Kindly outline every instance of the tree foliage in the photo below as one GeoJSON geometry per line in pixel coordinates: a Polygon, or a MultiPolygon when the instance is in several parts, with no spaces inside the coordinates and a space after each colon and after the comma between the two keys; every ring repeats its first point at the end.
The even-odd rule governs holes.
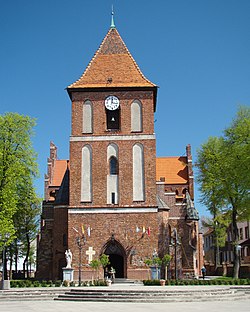
{"type": "Polygon", "coordinates": [[[109,257],[109,255],[103,254],[100,256],[100,261],[103,268],[104,268],[110,264],[109,257]]]}
{"type": "Polygon", "coordinates": [[[0,244],[8,245],[15,239],[16,244],[12,244],[12,250],[14,245],[18,248],[17,240],[23,246],[23,250],[27,249],[30,250],[29,241],[34,238],[37,227],[37,216],[39,212],[39,200],[36,194],[33,184],[33,180],[38,174],[38,170],[36,160],[36,154],[32,146],[31,136],[33,135],[33,129],[35,125],[35,120],[27,116],[23,116],[16,113],[8,113],[0,116],[0,237],[8,237],[8,242],[0,240],[0,244]]]}
{"type": "Polygon", "coordinates": [[[98,258],[100,259],[93,259],[90,264],[90,267],[94,270],[95,270],[98,280],[99,278],[99,270],[101,266],[102,266],[104,270],[106,266],[110,264],[109,257],[109,255],[103,254],[98,258]]]}
{"type": "Polygon", "coordinates": [[[198,169],[198,176],[197,180],[200,185],[200,189],[202,196],[201,202],[205,204],[213,217],[213,227],[215,231],[216,242],[217,246],[221,245],[228,224],[231,223],[233,230],[234,262],[234,277],[238,277],[239,267],[239,254],[237,250],[237,245],[239,239],[237,225],[237,221],[249,219],[250,217],[250,150],[250,108],[244,107],[240,107],[236,117],[228,128],[224,132],[224,136],[218,137],[210,137],[207,142],[202,145],[198,152],[197,162],[196,166],[198,169]]]}

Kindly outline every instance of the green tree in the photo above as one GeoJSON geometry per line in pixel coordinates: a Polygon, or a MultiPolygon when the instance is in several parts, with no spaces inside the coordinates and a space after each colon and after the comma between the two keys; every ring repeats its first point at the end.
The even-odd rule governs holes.
{"type": "Polygon", "coordinates": [[[104,269],[110,264],[109,257],[109,255],[103,254],[100,256],[100,261],[103,268],[104,269]]]}
{"type": "Polygon", "coordinates": [[[202,202],[207,206],[213,217],[215,234],[220,241],[215,242],[219,247],[224,233],[220,233],[221,229],[221,223],[225,229],[230,221],[233,231],[234,263],[234,278],[238,278],[239,274],[239,259],[238,242],[239,238],[237,225],[237,221],[245,219],[249,219],[250,215],[249,203],[250,195],[250,126],[250,108],[245,107],[241,107],[232,123],[224,132],[224,136],[217,138],[211,138],[204,144],[198,152],[197,164],[198,172],[198,181],[200,184],[200,189],[202,196],[202,202]]]}
{"type": "Polygon", "coordinates": [[[38,228],[41,202],[36,194],[33,186],[30,177],[26,177],[23,184],[19,186],[19,199],[17,204],[18,208],[14,216],[14,225],[15,227],[17,240],[19,241],[19,251],[17,250],[15,252],[21,252],[24,257],[23,266],[23,272],[27,271],[27,277],[29,277],[29,270],[28,266],[29,262],[29,258],[31,253],[31,244],[36,238],[38,228]]]}
{"type": "Polygon", "coordinates": [[[223,154],[226,159],[223,170],[224,176],[222,180],[225,192],[225,198],[231,212],[231,218],[233,234],[233,238],[234,268],[233,277],[237,279],[239,275],[240,259],[238,246],[239,236],[237,225],[237,221],[245,220],[249,220],[250,216],[250,137],[250,107],[241,107],[238,112],[230,127],[226,128],[225,133],[223,154]]]}
{"type": "Polygon", "coordinates": [[[162,258],[162,264],[164,271],[163,270],[164,274],[164,278],[167,279],[168,277],[168,267],[170,263],[171,259],[171,256],[169,254],[165,254],[162,258]]]}
{"type": "Polygon", "coordinates": [[[99,259],[93,259],[90,264],[91,268],[96,271],[96,276],[98,279],[99,281],[99,271],[101,266],[102,266],[104,270],[108,264],[109,265],[110,264],[109,260],[109,256],[105,254],[102,254],[99,259]]]}
{"type": "Polygon", "coordinates": [[[2,238],[0,241],[0,249],[3,244],[8,245],[15,239],[16,231],[14,217],[18,210],[24,208],[20,204],[21,190],[27,189],[30,192],[34,193],[34,189],[31,180],[37,176],[38,172],[35,153],[32,146],[31,137],[33,134],[33,128],[35,125],[35,120],[27,116],[23,116],[16,113],[7,113],[4,115],[0,115],[0,237],[2,238]]]}
{"type": "Polygon", "coordinates": [[[221,163],[225,162],[222,153],[224,143],[223,138],[210,137],[207,142],[203,144],[197,153],[197,161],[196,165],[198,168],[198,174],[197,181],[200,185],[200,189],[202,196],[200,200],[207,208],[212,215],[212,219],[202,223],[203,227],[208,227],[213,229],[214,239],[214,255],[215,271],[219,264],[219,247],[223,247],[225,244],[226,230],[229,224],[228,215],[224,210],[226,203],[224,196],[224,192],[223,185],[218,177],[221,175],[221,163]]]}
{"type": "Polygon", "coordinates": [[[101,262],[100,259],[93,259],[90,264],[90,266],[95,272],[95,276],[96,274],[95,279],[96,277],[99,281],[99,270],[101,266],[101,262]]]}

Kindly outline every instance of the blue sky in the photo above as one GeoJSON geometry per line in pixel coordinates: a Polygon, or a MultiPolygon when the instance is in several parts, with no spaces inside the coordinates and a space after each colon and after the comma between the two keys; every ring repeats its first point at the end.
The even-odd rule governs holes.
{"type": "MultiPolygon", "coordinates": [[[[38,154],[40,177],[36,183],[39,195],[43,196],[43,176],[47,169],[47,158],[49,154],[49,143],[51,139],[58,147],[59,159],[67,159],[69,154],[70,116],[71,103],[65,88],[80,77],[109,29],[111,16],[111,6],[114,5],[116,27],[143,73],[150,80],[159,86],[155,128],[157,140],[157,156],[171,156],[184,155],[186,144],[191,143],[193,156],[195,161],[197,148],[211,136],[219,136],[235,116],[238,106],[250,104],[250,0],[118,0],[16,0],[6,1],[0,0],[0,37],[1,41],[0,58],[0,114],[11,111],[37,118],[37,125],[35,129],[34,147],[38,154]]],[[[202,215],[207,214],[199,202],[198,184],[196,187],[196,206],[202,215]]]]}

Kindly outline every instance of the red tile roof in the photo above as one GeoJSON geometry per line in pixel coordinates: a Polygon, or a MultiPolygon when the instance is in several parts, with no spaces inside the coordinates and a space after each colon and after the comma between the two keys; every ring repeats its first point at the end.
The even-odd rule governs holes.
{"type": "MultiPolygon", "coordinates": [[[[187,159],[186,157],[161,157],[156,159],[156,181],[160,181],[161,178],[165,178],[165,184],[185,184],[188,182],[187,159]]],[[[60,186],[67,168],[68,160],[56,160],[54,168],[53,177],[52,181],[50,186],[60,186]]]]}
{"type": "Polygon", "coordinates": [[[69,86],[67,90],[78,88],[123,87],[157,87],[153,83],[148,80],[142,73],[139,68],[116,29],[117,28],[110,28],[102,43],[79,80],[69,86]]]}
{"type": "Polygon", "coordinates": [[[165,178],[165,183],[168,184],[186,184],[188,181],[187,159],[186,157],[185,157],[159,157],[161,158],[156,158],[156,181],[160,181],[160,178],[165,178]]]}
{"type": "Polygon", "coordinates": [[[53,173],[52,181],[50,186],[60,186],[62,182],[64,176],[67,168],[67,160],[56,160],[55,163],[53,173]]]}

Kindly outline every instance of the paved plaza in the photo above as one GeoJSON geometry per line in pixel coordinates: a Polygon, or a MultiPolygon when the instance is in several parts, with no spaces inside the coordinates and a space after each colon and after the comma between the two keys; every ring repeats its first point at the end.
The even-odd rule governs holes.
{"type": "Polygon", "coordinates": [[[250,300],[234,301],[196,302],[156,303],[108,303],[86,302],[77,302],[55,301],[49,301],[10,301],[1,302],[0,309],[1,312],[40,312],[44,311],[49,312],[79,312],[83,311],[92,312],[97,312],[101,311],[110,312],[135,312],[139,311],[148,312],[156,312],[160,311],[171,312],[194,312],[198,311],[207,312],[228,312],[232,311],[245,312],[250,312],[250,300]]]}
{"type": "MultiPolygon", "coordinates": [[[[156,303],[114,302],[87,302],[65,301],[56,301],[52,299],[46,300],[38,300],[22,301],[22,296],[20,293],[20,300],[12,301],[7,298],[0,301],[0,312],[46,312],[79,312],[83,311],[90,312],[97,312],[101,311],[110,312],[135,312],[139,311],[148,312],[156,312],[160,311],[171,312],[195,312],[199,311],[206,312],[229,312],[233,311],[240,312],[250,312],[250,300],[248,295],[245,299],[235,299],[231,297],[226,300],[220,301],[219,297],[212,301],[178,302],[156,303]]],[[[142,290],[158,289],[158,291],[165,291],[168,289],[173,291],[184,290],[184,287],[187,290],[194,291],[194,289],[200,290],[207,289],[207,290],[216,288],[212,286],[174,286],[163,288],[160,286],[147,287],[141,286],[123,286],[115,284],[111,286],[113,290],[125,289],[133,291],[135,289],[142,290]]],[[[21,293],[24,289],[16,289],[16,291],[21,293]]],[[[227,286],[220,286],[221,288],[225,288],[227,286]]],[[[48,292],[50,289],[46,288],[48,292]]],[[[97,287],[93,287],[94,290],[97,287]]]]}

